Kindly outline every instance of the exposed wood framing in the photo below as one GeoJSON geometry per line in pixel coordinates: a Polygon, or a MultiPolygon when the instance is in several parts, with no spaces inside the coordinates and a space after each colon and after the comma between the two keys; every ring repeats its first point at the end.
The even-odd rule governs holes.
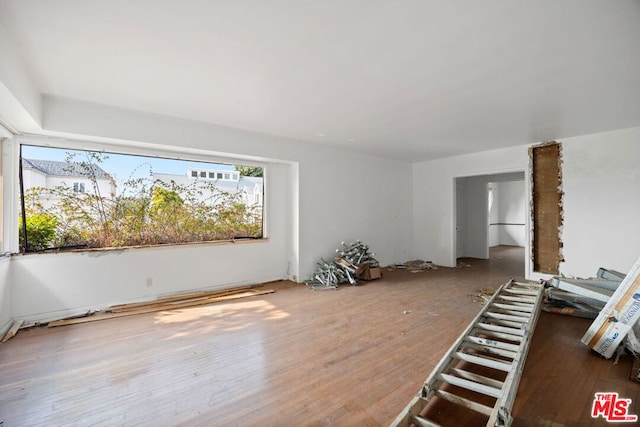
{"type": "Polygon", "coordinates": [[[532,163],[532,207],[533,227],[532,250],[534,271],[551,274],[559,274],[559,265],[562,260],[562,249],[561,232],[563,216],[562,199],[562,194],[561,144],[554,141],[530,148],[530,155],[532,163]]]}

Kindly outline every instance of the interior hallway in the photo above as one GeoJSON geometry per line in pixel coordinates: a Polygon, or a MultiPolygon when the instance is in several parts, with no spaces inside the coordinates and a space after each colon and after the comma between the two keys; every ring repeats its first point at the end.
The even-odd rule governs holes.
{"type": "MultiPolygon", "coordinates": [[[[22,331],[0,348],[0,418],[6,426],[97,425],[221,425],[279,426],[283,425],[364,426],[388,425],[412,398],[437,362],[481,308],[471,297],[482,288],[496,288],[511,278],[522,279],[524,268],[523,248],[497,247],[489,260],[462,259],[469,267],[412,272],[385,269],[383,279],[328,291],[310,291],[303,285],[281,282],[264,285],[276,293],[229,302],[48,329],[42,326],[22,331]]],[[[570,426],[607,425],[603,419],[591,420],[590,411],[594,391],[618,391],[622,397],[632,399],[631,414],[639,414],[640,385],[629,380],[631,357],[624,357],[617,365],[596,355],[578,341],[591,321],[542,313],[534,336],[513,411],[515,426],[570,426]]]]}

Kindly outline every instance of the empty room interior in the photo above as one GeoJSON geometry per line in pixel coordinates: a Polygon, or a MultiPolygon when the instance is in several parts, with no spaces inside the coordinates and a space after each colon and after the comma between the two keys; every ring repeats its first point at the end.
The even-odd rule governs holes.
{"type": "Polygon", "coordinates": [[[635,352],[636,305],[626,316],[615,298],[640,298],[640,171],[640,1],[445,2],[439,1],[169,1],[0,0],[0,419],[0,427],[77,425],[232,426],[421,426],[602,426],[614,421],[635,421],[640,414],[640,382],[635,352]],[[587,335],[602,317],[604,326],[626,322],[623,334],[600,349],[587,335]],[[586,281],[616,283],[610,291],[583,289],[586,281]]]}

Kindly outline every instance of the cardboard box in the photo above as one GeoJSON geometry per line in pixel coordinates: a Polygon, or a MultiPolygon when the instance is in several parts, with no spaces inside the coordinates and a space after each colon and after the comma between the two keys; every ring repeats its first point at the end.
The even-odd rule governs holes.
{"type": "Polygon", "coordinates": [[[640,258],[639,258],[599,314],[585,334],[581,341],[605,357],[610,358],[634,325],[640,318],[640,258]]]}
{"type": "Polygon", "coordinates": [[[336,263],[346,268],[349,272],[354,274],[358,276],[362,275],[369,265],[369,263],[363,263],[356,265],[351,263],[345,259],[340,257],[335,258],[336,263]]]}
{"type": "Polygon", "coordinates": [[[374,268],[369,268],[364,271],[361,277],[363,280],[367,280],[367,281],[371,280],[380,279],[382,276],[382,269],[379,267],[372,267],[374,268]]]}

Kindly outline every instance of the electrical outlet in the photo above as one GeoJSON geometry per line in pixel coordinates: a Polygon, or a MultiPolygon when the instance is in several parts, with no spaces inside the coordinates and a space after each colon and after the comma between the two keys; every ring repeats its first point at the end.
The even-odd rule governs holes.
{"type": "Polygon", "coordinates": [[[152,277],[147,277],[146,280],[146,285],[147,287],[151,287],[153,285],[153,281],[152,277]]]}

